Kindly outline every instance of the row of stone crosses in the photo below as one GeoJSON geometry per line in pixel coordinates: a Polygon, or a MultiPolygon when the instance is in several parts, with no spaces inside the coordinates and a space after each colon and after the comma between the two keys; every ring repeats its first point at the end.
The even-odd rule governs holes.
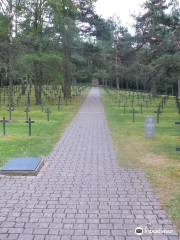
{"type": "MultiPolygon", "coordinates": [[[[7,127],[7,123],[10,123],[12,120],[12,114],[15,110],[16,106],[19,107],[21,106],[24,99],[25,97],[25,122],[26,124],[27,122],[29,131],[28,132],[29,136],[33,135],[32,134],[32,124],[36,122],[30,118],[31,96],[32,86],[26,87],[25,92],[24,90],[24,86],[13,86],[13,93],[10,97],[9,94],[9,89],[10,88],[6,87],[0,89],[0,110],[5,106],[7,107],[6,111],[7,110],[9,114],[9,118],[7,120],[4,116],[3,118],[0,122],[2,123],[3,131],[3,136],[7,135],[6,129],[7,127]],[[16,105],[14,99],[16,96],[16,105]],[[22,90],[23,87],[23,92],[22,90]],[[7,101],[7,106],[6,104],[7,101]]],[[[47,117],[47,121],[50,121],[51,110],[48,106],[47,108],[43,102],[48,104],[49,105],[53,105],[53,104],[57,106],[57,111],[60,112],[60,109],[62,104],[63,98],[62,90],[61,86],[57,86],[53,88],[51,87],[53,86],[45,86],[42,90],[42,97],[43,101],[40,106],[41,110],[41,111],[45,113],[47,117]]],[[[81,95],[82,89],[80,86],[73,91],[72,96],[72,97],[76,97],[80,95],[81,95]]],[[[68,104],[67,99],[64,100],[66,105],[68,104]]],[[[68,99],[71,103],[72,99],[72,98],[68,99]]]]}
{"type": "MultiPolygon", "coordinates": [[[[126,111],[127,106],[128,107],[132,107],[132,121],[135,122],[135,115],[137,112],[134,107],[135,103],[136,104],[140,107],[140,111],[142,115],[143,113],[143,107],[148,108],[149,104],[150,106],[153,100],[154,101],[159,96],[153,96],[149,94],[140,94],[140,93],[136,91],[132,92],[133,91],[127,91],[126,94],[122,94],[118,91],[116,91],[116,94],[111,94],[111,92],[107,90],[107,91],[111,96],[113,101],[118,103],[119,108],[120,107],[123,107],[123,112],[125,115],[126,111]],[[136,95],[136,99],[135,97],[136,95]]],[[[163,96],[157,107],[156,111],[153,113],[156,113],[156,121],[158,125],[160,121],[160,116],[163,112],[164,108],[168,102],[169,96],[163,96]]],[[[175,96],[175,100],[178,113],[180,116],[180,100],[178,96],[175,96]]],[[[180,121],[176,121],[175,123],[176,125],[180,125],[180,121]]],[[[176,150],[177,151],[179,152],[180,151],[180,147],[177,147],[176,150]]]]}

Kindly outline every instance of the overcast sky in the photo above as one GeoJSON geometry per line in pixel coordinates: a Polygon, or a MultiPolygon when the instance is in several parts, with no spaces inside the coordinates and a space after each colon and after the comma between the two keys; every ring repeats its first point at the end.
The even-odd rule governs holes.
{"type": "Polygon", "coordinates": [[[133,22],[132,17],[131,19],[131,14],[136,13],[138,13],[140,9],[140,4],[141,6],[144,1],[145,3],[145,0],[98,0],[96,4],[96,11],[100,16],[101,14],[104,18],[108,18],[113,16],[114,15],[119,16],[121,20],[122,25],[128,27],[130,31],[131,30],[131,26],[133,22]]]}

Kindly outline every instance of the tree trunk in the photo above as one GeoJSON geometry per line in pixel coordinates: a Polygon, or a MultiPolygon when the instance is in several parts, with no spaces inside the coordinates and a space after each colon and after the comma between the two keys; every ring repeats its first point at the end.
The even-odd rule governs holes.
{"type": "Polygon", "coordinates": [[[24,95],[25,95],[26,89],[25,83],[21,83],[21,94],[24,95]]]}
{"type": "Polygon", "coordinates": [[[137,78],[136,79],[136,90],[139,91],[139,82],[137,78]]]}
{"type": "Polygon", "coordinates": [[[8,101],[11,106],[13,103],[13,79],[11,65],[10,61],[11,57],[10,55],[8,60],[9,60],[8,66],[9,64],[7,72],[7,81],[9,85],[9,89],[8,93],[9,97],[8,95],[8,101]]]}
{"type": "Polygon", "coordinates": [[[8,98],[9,104],[13,104],[13,81],[12,70],[13,62],[12,53],[13,48],[12,44],[13,28],[13,5],[12,0],[11,0],[8,2],[9,12],[9,17],[8,15],[9,21],[8,38],[9,46],[8,44],[7,55],[7,82],[9,86],[9,90],[8,94],[9,94],[8,98]]]}
{"type": "Polygon", "coordinates": [[[36,62],[34,62],[34,70],[35,76],[34,81],[35,95],[36,105],[41,105],[42,103],[42,83],[43,75],[41,67],[41,64],[40,64],[36,62]]]}
{"type": "Polygon", "coordinates": [[[35,81],[34,85],[35,89],[35,93],[36,105],[41,105],[42,103],[42,88],[41,83],[40,85],[38,81],[35,81]]]}
{"type": "Polygon", "coordinates": [[[120,88],[119,78],[116,76],[116,87],[118,91],[120,88]]]}
{"type": "Polygon", "coordinates": [[[117,51],[116,49],[115,62],[115,72],[116,86],[117,90],[121,89],[120,88],[119,82],[118,71],[118,58],[117,51]]]}
{"type": "Polygon", "coordinates": [[[180,78],[178,81],[178,97],[180,97],[180,78]]]}
{"type": "Polygon", "coordinates": [[[105,80],[105,86],[107,89],[108,86],[108,82],[106,78],[105,80]]]}
{"type": "Polygon", "coordinates": [[[165,86],[165,94],[168,95],[168,87],[166,83],[165,86]]]}
{"type": "Polygon", "coordinates": [[[71,97],[71,65],[70,67],[71,61],[71,36],[69,27],[67,23],[65,22],[64,21],[63,28],[63,48],[64,60],[63,64],[64,78],[64,84],[63,88],[64,98],[66,99],[71,97]]]}
{"type": "Polygon", "coordinates": [[[156,81],[157,80],[153,79],[151,85],[151,92],[154,96],[155,95],[157,94],[157,90],[156,81]]]}
{"type": "Polygon", "coordinates": [[[64,49],[64,89],[63,87],[64,94],[64,98],[66,99],[71,97],[71,74],[69,58],[68,49],[64,49]]]}
{"type": "Polygon", "coordinates": [[[146,82],[144,81],[142,81],[142,90],[145,91],[146,89],[146,82]]]}
{"type": "Polygon", "coordinates": [[[127,79],[126,81],[126,90],[130,89],[129,88],[129,83],[127,79]]]}

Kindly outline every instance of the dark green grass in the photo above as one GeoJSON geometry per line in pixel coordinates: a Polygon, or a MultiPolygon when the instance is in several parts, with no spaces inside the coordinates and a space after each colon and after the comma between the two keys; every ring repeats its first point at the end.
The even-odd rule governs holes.
{"type": "MultiPolygon", "coordinates": [[[[134,108],[136,112],[135,117],[135,122],[133,122],[131,101],[129,99],[125,115],[123,108],[124,103],[122,100],[119,104],[119,99],[128,94],[125,92],[118,93],[114,91],[108,91],[102,90],[105,109],[115,148],[119,157],[119,162],[120,166],[125,168],[142,169],[146,173],[154,187],[156,192],[162,203],[172,218],[178,228],[180,228],[180,195],[179,197],[180,189],[180,153],[175,150],[177,146],[180,146],[180,126],[175,124],[176,121],[180,120],[180,116],[177,112],[174,98],[170,97],[160,117],[160,122],[156,124],[156,135],[154,139],[145,139],[144,134],[144,127],[147,116],[154,116],[156,120],[156,114],[154,112],[162,98],[161,96],[158,97],[149,104],[148,108],[144,106],[142,115],[138,105],[137,96],[135,96],[135,103],[134,108]]],[[[148,98],[146,94],[144,98],[148,98]]]]}

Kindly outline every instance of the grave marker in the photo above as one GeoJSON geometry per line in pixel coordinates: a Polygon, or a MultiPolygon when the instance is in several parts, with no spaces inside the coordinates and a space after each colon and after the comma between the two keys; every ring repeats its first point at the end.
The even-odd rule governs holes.
{"type": "Polygon", "coordinates": [[[132,112],[133,122],[135,122],[135,110],[134,108],[132,112]]]}
{"type": "Polygon", "coordinates": [[[145,138],[154,138],[155,136],[155,122],[154,117],[148,116],[150,117],[147,117],[145,124],[145,138]]]}
{"type": "Polygon", "coordinates": [[[28,121],[29,115],[29,111],[30,113],[29,107],[26,107],[25,111],[26,115],[26,121],[28,121]]]}
{"type": "Polygon", "coordinates": [[[35,121],[32,121],[31,118],[30,116],[29,119],[26,121],[24,122],[28,124],[29,132],[29,136],[32,136],[32,123],[35,123],[35,121]]]}
{"type": "Polygon", "coordinates": [[[160,114],[161,112],[159,108],[158,107],[157,114],[157,123],[159,123],[160,114]]]}
{"type": "Polygon", "coordinates": [[[11,122],[12,118],[12,113],[14,110],[14,106],[12,104],[8,104],[8,109],[7,110],[9,113],[9,119],[11,122]]]}
{"type": "Polygon", "coordinates": [[[47,115],[47,120],[50,121],[50,114],[51,112],[49,108],[47,108],[45,112],[47,115]]]}
{"type": "Polygon", "coordinates": [[[3,120],[0,120],[0,121],[3,125],[3,136],[6,136],[6,123],[10,122],[4,118],[6,117],[3,117],[3,120]]]}
{"type": "Polygon", "coordinates": [[[60,108],[61,98],[62,97],[58,96],[58,103],[57,104],[58,108],[58,112],[60,112],[60,108]]]}
{"type": "Polygon", "coordinates": [[[19,175],[24,176],[28,175],[31,176],[31,175],[33,176],[37,175],[40,170],[44,164],[44,160],[42,158],[30,157],[26,157],[24,158],[18,158],[10,159],[10,161],[3,166],[3,167],[0,171],[1,174],[13,176],[19,175]]]}
{"type": "Polygon", "coordinates": [[[142,102],[140,106],[141,110],[141,114],[143,114],[143,106],[142,102]]]}

